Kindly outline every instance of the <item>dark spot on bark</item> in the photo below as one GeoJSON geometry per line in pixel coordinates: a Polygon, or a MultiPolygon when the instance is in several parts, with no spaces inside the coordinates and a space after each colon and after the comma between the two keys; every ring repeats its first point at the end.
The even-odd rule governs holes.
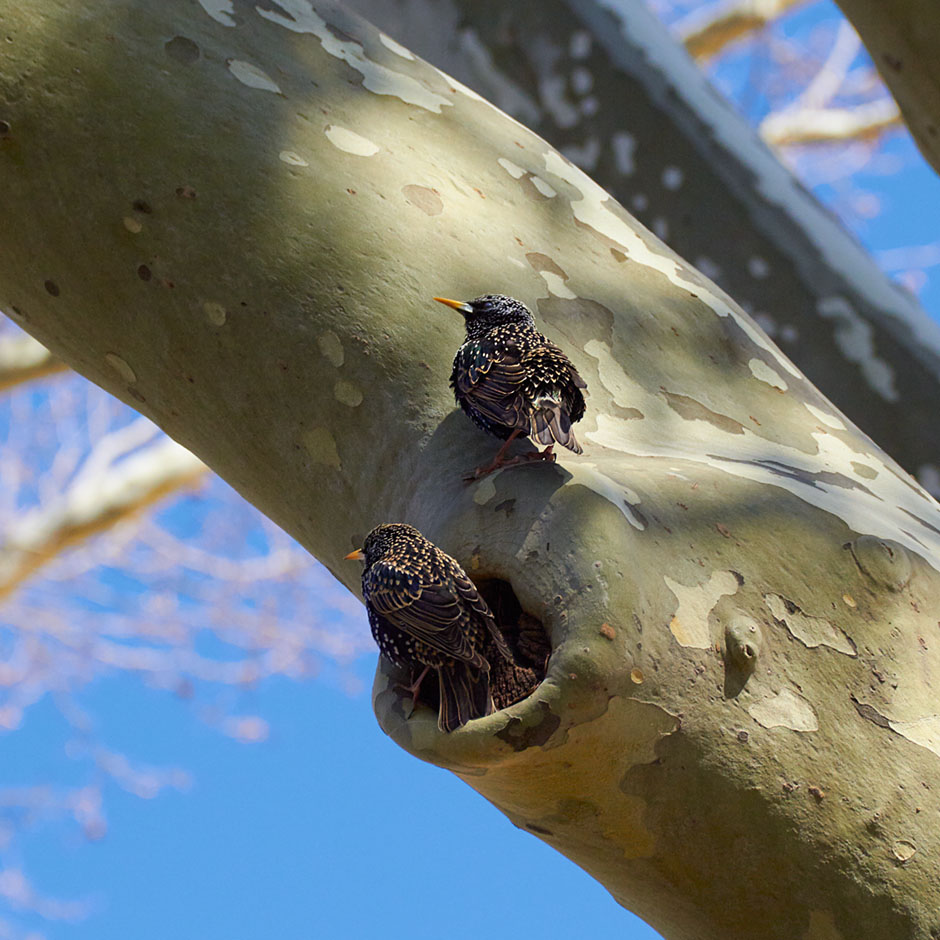
{"type": "Polygon", "coordinates": [[[559,266],[548,256],[539,252],[528,252],[526,258],[531,266],[536,272],[546,271],[553,273],[565,280],[569,278],[564,270],[559,266]]]}
{"type": "Polygon", "coordinates": [[[552,712],[547,702],[539,702],[538,706],[543,713],[542,720],[536,725],[523,728],[521,719],[514,717],[510,718],[508,725],[501,731],[496,736],[510,744],[514,751],[519,752],[534,746],[541,746],[545,744],[560,725],[560,718],[552,712]]]}
{"type": "Polygon", "coordinates": [[[808,787],[808,792],[815,798],[817,802],[821,802],[825,798],[826,794],[822,789],[817,786],[813,785],[813,786],[808,787]]]}
{"type": "Polygon", "coordinates": [[[664,390],[663,394],[669,407],[685,420],[699,420],[706,421],[724,432],[734,434],[743,434],[745,428],[740,423],[729,417],[713,411],[694,399],[690,397],[669,392],[664,390]]]}
{"type": "Polygon", "coordinates": [[[357,191],[356,190],[351,188],[347,188],[346,190],[348,194],[352,195],[356,195],[357,191]]]}
{"type": "Polygon", "coordinates": [[[14,305],[11,305],[11,310],[15,316],[24,319],[29,319],[27,315],[18,307],[14,305]]]}
{"type": "Polygon", "coordinates": [[[901,60],[892,54],[887,52],[882,54],[882,60],[886,66],[895,72],[901,72],[903,65],[901,60]]]}
{"type": "Polygon", "coordinates": [[[187,185],[183,185],[176,188],[175,192],[178,197],[188,199],[195,199],[197,195],[196,190],[191,186],[187,185]]]}
{"type": "Polygon", "coordinates": [[[745,582],[744,576],[740,573],[734,570],[731,570],[731,574],[733,575],[737,582],[739,586],[743,586],[745,582]]]}
{"type": "Polygon", "coordinates": [[[742,743],[747,743],[749,739],[749,735],[747,731],[743,730],[739,730],[737,734],[737,740],[742,743]]]}
{"type": "Polygon", "coordinates": [[[58,297],[60,294],[60,289],[58,285],[53,280],[47,280],[44,282],[44,286],[47,292],[54,297],[58,297]]]}
{"type": "Polygon", "coordinates": [[[863,718],[883,728],[890,728],[890,723],[888,719],[877,711],[873,706],[861,703],[854,696],[849,696],[859,715],[863,718]]]}
{"type": "Polygon", "coordinates": [[[513,498],[502,501],[494,507],[494,511],[498,512],[501,511],[505,512],[507,518],[511,515],[514,510],[514,505],[516,500],[513,498]]]}
{"type": "Polygon", "coordinates": [[[165,43],[164,47],[168,56],[178,62],[185,65],[189,65],[197,61],[200,56],[200,50],[198,45],[193,41],[186,37],[177,35],[165,43]]]}
{"type": "Polygon", "coordinates": [[[553,831],[533,823],[525,823],[525,828],[528,830],[541,835],[553,836],[553,831]]]}
{"type": "Polygon", "coordinates": [[[4,120],[0,120],[0,137],[5,137],[10,134],[11,127],[9,123],[4,120]]]}
{"type": "Polygon", "coordinates": [[[627,255],[622,251],[616,248],[611,247],[609,250],[612,255],[619,263],[624,263],[627,259],[627,255]]]}
{"type": "Polygon", "coordinates": [[[146,402],[146,398],[138,391],[132,387],[128,387],[126,390],[129,395],[137,401],[142,403],[146,402]]]}
{"type": "Polygon", "coordinates": [[[627,420],[642,419],[644,416],[643,412],[638,409],[630,407],[624,407],[611,400],[609,407],[612,414],[622,419],[627,420]]]}
{"type": "Polygon", "coordinates": [[[153,210],[149,203],[141,199],[137,199],[131,204],[134,211],[140,212],[146,214],[152,214],[153,210]]]}
{"type": "Polygon", "coordinates": [[[444,204],[437,191],[428,187],[412,184],[402,187],[402,192],[408,203],[417,208],[429,216],[436,216],[443,212],[444,204]]]}
{"type": "Polygon", "coordinates": [[[152,277],[152,270],[145,264],[140,264],[137,269],[137,273],[139,278],[144,281],[150,281],[152,277]]]}

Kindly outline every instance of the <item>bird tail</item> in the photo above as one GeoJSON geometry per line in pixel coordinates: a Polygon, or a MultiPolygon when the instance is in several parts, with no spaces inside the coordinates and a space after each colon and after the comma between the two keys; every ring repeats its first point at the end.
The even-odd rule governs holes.
{"type": "Polygon", "coordinates": [[[582,448],[576,438],[571,426],[570,415],[560,399],[554,395],[544,394],[534,401],[530,419],[529,436],[545,446],[556,442],[578,454],[583,453],[582,448]]]}
{"type": "Polygon", "coordinates": [[[489,667],[476,668],[464,662],[457,661],[453,665],[438,668],[440,695],[440,701],[438,725],[441,731],[446,732],[454,731],[472,719],[490,714],[495,710],[489,688],[489,667]]]}

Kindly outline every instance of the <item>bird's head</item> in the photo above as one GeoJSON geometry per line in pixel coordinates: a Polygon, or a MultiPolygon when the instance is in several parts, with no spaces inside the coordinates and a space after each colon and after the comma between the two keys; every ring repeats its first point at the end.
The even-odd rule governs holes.
{"type": "Polygon", "coordinates": [[[400,523],[380,524],[368,534],[361,549],[357,549],[344,557],[348,560],[363,560],[367,569],[387,555],[397,544],[404,542],[412,542],[417,539],[423,541],[423,537],[420,532],[411,525],[400,523]]]}
{"type": "Polygon", "coordinates": [[[468,302],[458,301],[440,297],[434,299],[462,313],[465,319],[468,338],[473,339],[483,335],[498,326],[509,324],[518,324],[534,327],[534,318],[525,304],[511,297],[501,294],[486,294],[468,302]]]}

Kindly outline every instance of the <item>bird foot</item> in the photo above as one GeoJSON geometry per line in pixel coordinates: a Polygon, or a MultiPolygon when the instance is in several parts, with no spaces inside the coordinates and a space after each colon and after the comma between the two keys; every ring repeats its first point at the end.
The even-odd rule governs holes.
{"type": "Polygon", "coordinates": [[[553,451],[553,445],[549,445],[542,451],[531,451],[506,460],[494,460],[491,464],[477,468],[462,478],[465,482],[469,483],[479,480],[497,470],[525,464],[529,464],[535,461],[556,462],[557,456],[553,451]]]}

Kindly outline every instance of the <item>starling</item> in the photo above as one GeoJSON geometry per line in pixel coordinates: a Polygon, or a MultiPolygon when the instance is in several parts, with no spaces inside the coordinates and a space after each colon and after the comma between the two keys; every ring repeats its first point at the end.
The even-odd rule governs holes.
{"type": "Polygon", "coordinates": [[[510,661],[512,656],[488,606],[459,564],[429,541],[415,528],[406,524],[387,524],[376,527],[366,538],[363,548],[347,555],[346,559],[364,559],[362,586],[372,633],[382,654],[399,667],[424,667],[416,680],[407,689],[416,701],[422,680],[430,669],[437,669],[440,690],[439,729],[448,733],[471,720],[494,712],[489,683],[489,664],[482,652],[485,644],[493,646],[510,661]]]}
{"type": "Polygon", "coordinates": [[[479,427],[506,442],[491,463],[474,471],[467,479],[476,479],[502,467],[532,459],[554,460],[553,446],[556,442],[579,454],[583,452],[571,427],[584,416],[585,404],[582,391],[587,385],[562,350],[537,331],[532,314],[524,304],[506,295],[487,294],[466,303],[439,297],[433,298],[461,312],[465,319],[466,339],[455,356],[450,382],[457,402],[479,427]],[[518,436],[527,436],[546,446],[544,450],[506,461],[504,456],[511,442],[518,436]]]}

